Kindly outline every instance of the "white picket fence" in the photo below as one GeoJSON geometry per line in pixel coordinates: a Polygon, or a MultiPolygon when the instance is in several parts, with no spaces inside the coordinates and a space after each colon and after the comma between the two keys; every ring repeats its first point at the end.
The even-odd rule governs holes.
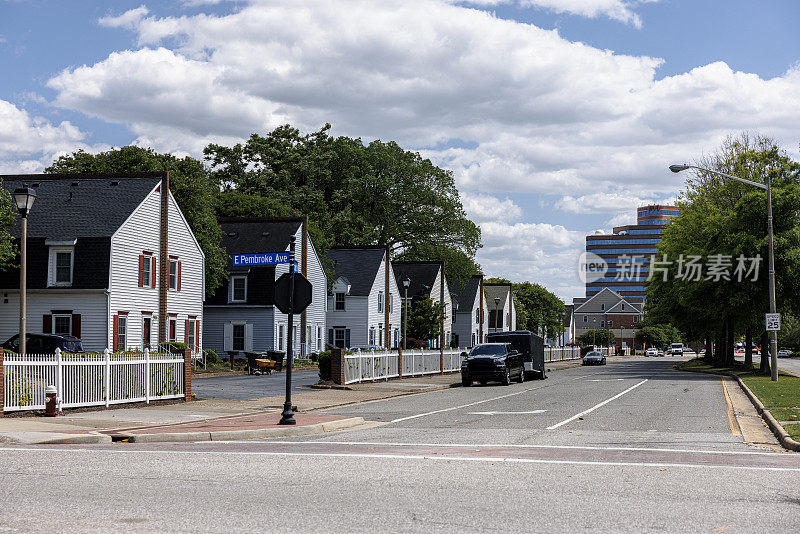
{"type": "Polygon", "coordinates": [[[45,388],[51,384],[57,388],[59,410],[65,408],[116,404],[178,398],[184,397],[184,358],[182,354],[150,353],[148,349],[141,353],[112,353],[107,350],[102,353],[82,353],[78,354],[62,353],[57,349],[55,354],[44,355],[3,353],[4,411],[45,409],[45,388]]]}
{"type": "MultiPolygon", "coordinates": [[[[393,378],[400,376],[398,363],[399,359],[399,352],[390,350],[378,351],[359,351],[345,354],[345,384],[393,378]]],[[[465,349],[445,349],[442,358],[438,349],[402,350],[402,373],[403,377],[442,373],[439,360],[443,359],[443,372],[449,372],[460,371],[461,361],[461,354],[465,349]]]]}

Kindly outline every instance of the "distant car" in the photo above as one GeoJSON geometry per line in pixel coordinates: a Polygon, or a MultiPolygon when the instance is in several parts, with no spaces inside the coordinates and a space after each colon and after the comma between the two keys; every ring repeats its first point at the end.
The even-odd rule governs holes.
{"type": "Polygon", "coordinates": [[[476,380],[483,385],[491,381],[498,381],[505,385],[509,385],[514,375],[521,384],[525,379],[524,359],[521,353],[514,349],[511,343],[485,343],[474,347],[462,362],[461,368],[462,386],[470,386],[476,380]]]}
{"type": "Polygon", "coordinates": [[[662,350],[658,350],[658,356],[662,357],[665,356],[665,352],[662,350]]]}
{"type": "Polygon", "coordinates": [[[670,347],[669,352],[671,355],[683,355],[684,349],[684,347],[682,343],[672,343],[670,347]]]}
{"type": "Polygon", "coordinates": [[[793,352],[787,349],[782,349],[778,351],[777,356],[780,357],[789,357],[792,353],[793,352]]]}
{"type": "Polygon", "coordinates": [[[645,356],[648,357],[652,356],[653,357],[657,357],[658,355],[658,350],[655,348],[648,348],[645,353],[645,356]]]}
{"type": "MultiPolygon", "coordinates": [[[[26,352],[29,354],[54,354],[57,347],[63,352],[74,353],[84,352],[80,338],[72,336],[49,334],[26,334],[26,352]]],[[[19,352],[19,334],[16,334],[2,344],[3,351],[19,352]]]]}
{"type": "Polygon", "coordinates": [[[598,351],[590,351],[584,356],[582,361],[582,365],[606,365],[606,356],[598,351]]]}

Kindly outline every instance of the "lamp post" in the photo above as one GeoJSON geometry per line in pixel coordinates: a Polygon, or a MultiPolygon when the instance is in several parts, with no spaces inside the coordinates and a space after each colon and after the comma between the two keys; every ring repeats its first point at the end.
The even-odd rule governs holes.
{"type": "Polygon", "coordinates": [[[31,209],[36,197],[35,191],[32,188],[24,187],[15,189],[13,196],[21,217],[21,254],[20,277],[20,305],[19,348],[20,354],[26,354],[26,294],[27,240],[27,217],[28,213],[31,209]]]}
{"type": "Polygon", "coordinates": [[[495,331],[499,330],[498,329],[497,322],[498,324],[498,315],[499,315],[498,311],[500,298],[498,297],[494,297],[495,307],[495,331]]]}
{"type": "MultiPolygon", "coordinates": [[[[767,194],[767,215],[768,237],[768,269],[769,299],[770,313],[776,313],[776,301],[773,236],[771,189],[771,180],[769,174],[766,175],[766,185],[748,180],[724,173],[692,165],[682,164],[680,165],[671,165],[669,168],[672,172],[677,173],[692,168],[751,185],[766,190],[767,194]]],[[[777,356],[777,332],[773,330],[769,330],[770,348],[771,381],[778,381],[777,356]]]]}
{"type": "Polygon", "coordinates": [[[592,329],[593,337],[593,349],[597,347],[595,345],[596,329],[596,321],[597,321],[596,317],[593,317],[593,325],[592,329]]]}
{"type": "Polygon", "coordinates": [[[410,286],[411,281],[409,277],[405,276],[402,280],[402,284],[404,288],[404,298],[405,320],[403,326],[403,349],[405,350],[407,347],[407,333],[408,311],[408,290],[410,286]]]}

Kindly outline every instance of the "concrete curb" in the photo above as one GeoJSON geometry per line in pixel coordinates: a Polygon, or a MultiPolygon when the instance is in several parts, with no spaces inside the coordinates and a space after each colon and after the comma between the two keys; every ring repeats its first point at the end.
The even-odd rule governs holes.
{"type": "Polygon", "coordinates": [[[727,376],[735,379],[748,398],[749,398],[759,414],[775,436],[779,443],[785,448],[789,450],[800,452],[800,443],[791,438],[788,433],[764,406],[754,393],[749,389],[739,376],[733,373],[724,371],[719,372],[715,372],[700,370],[694,370],[682,369],[676,366],[674,367],[678,370],[706,374],[717,376],[727,376]]]}
{"type": "Polygon", "coordinates": [[[263,429],[232,430],[204,432],[145,434],[132,434],[127,437],[129,442],[140,443],[170,442],[222,441],[293,437],[319,434],[341,430],[357,426],[366,423],[362,417],[355,417],[310,425],[263,429]]]}
{"type": "Polygon", "coordinates": [[[112,439],[111,436],[102,434],[85,434],[83,435],[78,435],[73,437],[48,439],[36,442],[36,444],[89,444],[112,443],[112,439]]]}

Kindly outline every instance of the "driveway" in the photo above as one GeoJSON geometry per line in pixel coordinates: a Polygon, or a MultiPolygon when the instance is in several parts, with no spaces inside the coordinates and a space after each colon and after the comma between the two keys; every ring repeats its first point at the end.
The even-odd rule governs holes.
{"type": "MultiPolygon", "coordinates": [[[[284,372],[267,375],[239,375],[203,378],[196,378],[192,383],[192,390],[198,398],[203,399],[253,400],[265,397],[280,396],[285,394],[285,384],[286,376],[284,372]]],[[[307,371],[294,370],[292,374],[293,393],[302,391],[310,385],[316,383],[319,379],[317,370],[307,371]]]]}

